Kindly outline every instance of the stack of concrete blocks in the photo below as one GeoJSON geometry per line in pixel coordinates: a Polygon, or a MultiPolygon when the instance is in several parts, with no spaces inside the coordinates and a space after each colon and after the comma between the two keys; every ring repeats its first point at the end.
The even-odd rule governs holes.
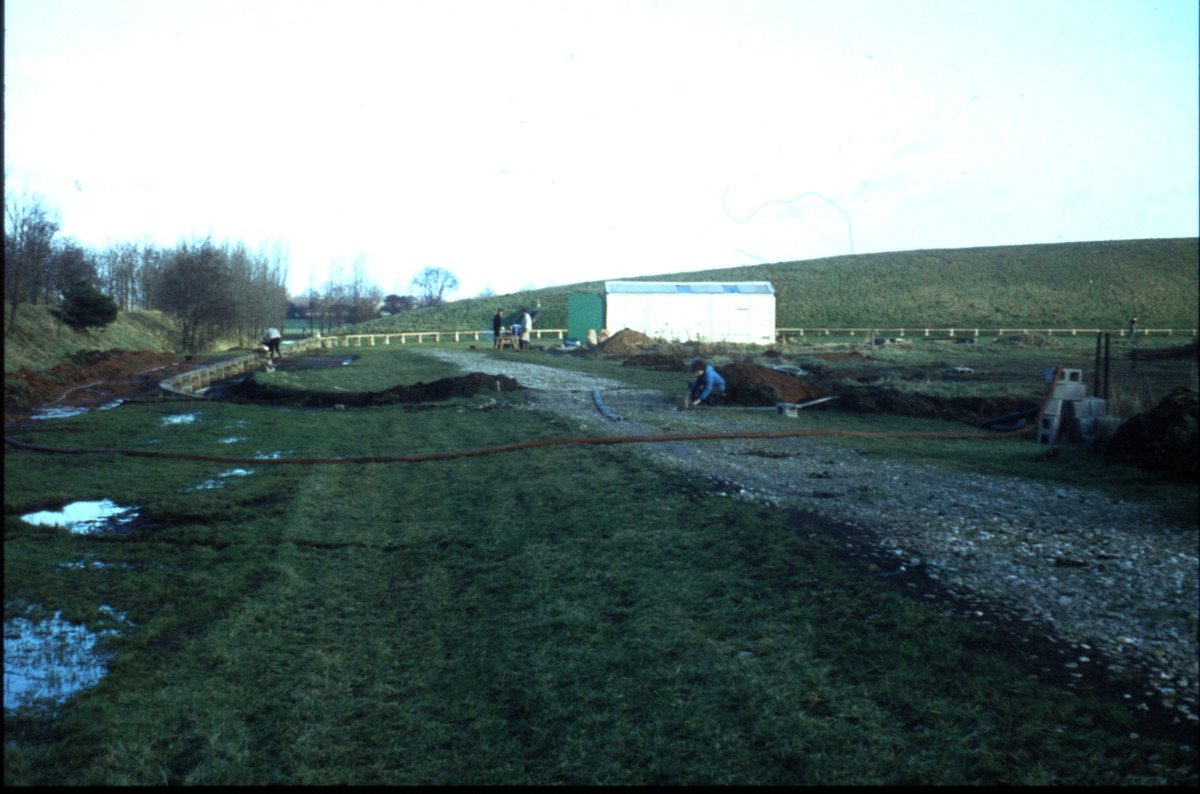
{"type": "Polygon", "coordinates": [[[1051,444],[1063,433],[1090,443],[1100,434],[1101,422],[1106,413],[1106,400],[1087,396],[1080,369],[1062,369],[1058,382],[1054,381],[1054,367],[1045,369],[1045,382],[1053,385],[1053,393],[1047,405],[1038,429],[1038,443],[1051,444]]]}

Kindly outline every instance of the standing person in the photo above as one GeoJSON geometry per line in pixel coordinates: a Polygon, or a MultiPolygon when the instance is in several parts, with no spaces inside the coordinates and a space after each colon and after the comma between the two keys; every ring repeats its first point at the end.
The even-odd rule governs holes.
{"type": "Polygon", "coordinates": [[[497,309],[496,313],[493,319],[493,328],[494,346],[498,348],[500,344],[500,338],[503,328],[503,317],[501,309],[497,309]]]}
{"type": "Polygon", "coordinates": [[[267,329],[263,336],[263,343],[267,346],[268,358],[274,357],[276,358],[280,357],[281,333],[277,328],[272,327],[267,329]]]}
{"type": "Polygon", "coordinates": [[[690,403],[693,407],[699,405],[702,401],[709,405],[713,405],[723,401],[725,390],[725,381],[715,370],[702,359],[696,359],[691,366],[691,371],[696,376],[689,390],[689,397],[690,403]]]}
{"type": "Polygon", "coordinates": [[[521,326],[521,349],[528,349],[530,341],[530,333],[532,326],[532,319],[527,309],[523,309],[520,322],[521,326]]]}
{"type": "Polygon", "coordinates": [[[1131,338],[1136,339],[1139,337],[1137,326],[1138,318],[1134,315],[1129,322],[1129,334],[1131,338]]]}

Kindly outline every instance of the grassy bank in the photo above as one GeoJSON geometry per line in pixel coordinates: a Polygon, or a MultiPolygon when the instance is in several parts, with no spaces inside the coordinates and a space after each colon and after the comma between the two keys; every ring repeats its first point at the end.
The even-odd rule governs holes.
{"type": "MultiPolygon", "coordinates": [[[[669,281],[771,281],[777,293],[776,327],[922,327],[945,328],[1049,327],[1124,328],[1132,315],[1140,316],[1142,328],[1194,328],[1200,309],[1200,239],[1182,238],[906,251],[858,255],[700,271],[669,272],[630,280],[669,281]]],[[[591,281],[500,296],[468,299],[364,323],[357,329],[407,331],[487,328],[498,307],[507,315],[540,302],[542,311],[537,324],[548,329],[567,326],[567,297],[571,294],[603,294],[603,282],[591,281]]]]}
{"type": "MultiPolygon", "coordinates": [[[[509,784],[1099,784],[1189,781],[1188,754],[1155,739],[1129,739],[1129,714],[1112,704],[1038,683],[990,652],[982,628],[903,599],[841,555],[829,536],[790,513],[719,496],[712,487],[618,448],[550,447],[520,453],[402,465],[248,466],[124,457],[81,458],[8,450],[5,486],[5,617],[61,612],[94,628],[121,628],[110,674],[49,716],[36,708],[6,715],[5,784],[427,784],[471,782],[509,784]],[[100,497],[141,508],[131,532],[84,536],[26,525],[15,517],[34,507],[100,497]]],[[[365,455],[455,449],[574,434],[560,419],[501,407],[517,393],[417,406],[397,405],[342,412],[200,402],[139,403],[20,431],[19,438],[60,446],[115,446],[246,457],[365,455]]],[[[400,376],[410,383],[458,373],[407,351],[368,351],[353,366],[311,373],[357,390],[400,376]]],[[[640,386],[672,375],[640,372],[640,386]]]]}
{"type": "MultiPolygon", "coordinates": [[[[19,307],[16,325],[12,334],[5,337],[5,371],[9,372],[24,366],[37,370],[53,367],[65,356],[81,350],[106,350],[114,348],[133,351],[155,351],[168,352],[178,349],[179,335],[173,323],[160,312],[143,311],[121,312],[115,322],[103,329],[91,329],[85,332],[77,332],[65,325],[61,326],[49,307],[24,304],[19,307]]],[[[11,309],[6,302],[4,313],[4,326],[7,330],[11,309]]]]}

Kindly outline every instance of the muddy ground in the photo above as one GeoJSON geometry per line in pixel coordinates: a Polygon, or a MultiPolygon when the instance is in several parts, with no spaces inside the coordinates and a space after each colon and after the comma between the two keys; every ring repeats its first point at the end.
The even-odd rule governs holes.
{"type": "MultiPolygon", "coordinates": [[[[936,397],[877,386],[878,373],[838,370],[836,380],[820,367],[798,374],[744,360],[718,367],[727,384],[727,402],[734,405],[771,407],[780,402],[795,403],[837,395],[835,410],[859,413],[886,413],[919,418],[945,419],[974,425],[1037,408],[1037,400],[1006,397],[936,397]]],[[[158,382],[180,373],[214,363],[217,359],[118,349],[76,353],[49,371],[35,372],[25,368],[5,374],[5,427],[21,425],[45,407],[93,409],[112,404],[162,399],[158,382]]],[[[1152,409],[1125,422],[1115,436],[1103,440],[1097,448],[1108,460],[1136,465],[1174,480],[1191,481],[1200,473],[1200,431],[1196,391],[1179,388],[1152,409]]],[[[225,383],[212,394],[233,401],[283,403],[313,407],[355,407],[399,403],[424,403],[494,391],[509,392],[523,387],[510,377],[475,374],[406,386],[399,385],[379,392],[292,392],[256,382],[252,377],[225,383]]],[[[624,330],[609,340],[599,353],[605,357],[625,357],[624,365],[686,374],[691,362],[678,356],[638,352],[643,340],[624,330]]],[[[344,359],[326,356],[299,356],[281,360],[279,369],[310,369],[341,365],[344,359]]],[[[843,363],[867,359],[861,352],[819,354],[813,357],[843,363]]],[[[1176,350],[1148,352],[1147,356],[1194,356],[1194,344],[1176,350]]],[[[782,357],[769,351],[759,358],[770,362],[782,357]]],[[[945,373],[924,372],[925,376],[945,377],[945,373]]],[[[910,378],[922,373],[905,372],[910,378]]]]}
{"type": "Polygon", "coordinates": [[[362,407],[391,404],[436,402],[453,398],[469,397],[482,393],[498,393],[515,391],[523,388],[515,379],[501,375],[487,375],[476,372],[464,376],[437,380],[430,383],[419,382],[410,386],[398,385],[381,391],[345,392],[296,391],[259,383],[251,379],[243,379],[222,394],[222,398],[235,402],[280,403],[305,407],[324,408],[340,406],[347,407],[362,407]]]}
{"type": "Polygon", "coordinates": [[[157,399],[159,394],[158,383],[166,378],[207,365],[211,360],[180,356],[168,353],[112,349],[107,351],[81,351],[67,358],[50,370],[36,372],[26,367],[5,374],[4,398],[5,406],[5,426],[26,421],[35,411],[49,406],[67,408],[93,409],[119,401],[126,402],[157,399]]]}
{"type": "MultiPolygon", "coordinates": [[[[835,409],[860,413],[888,413],[919,418],[938,418],[976,424],[1036,407],[1036,401],[1004,397],[965,397],[941,398],[871,385],[882,377],[874,373],[838,370],[836,384],[829,370],[818,369],[798,375],[769,366],[745,362],[735,362],[716,368],[725,380],[729,405],[771,407],[781,402],[796,404],[833,395],[840,397],[835,409]],[[855,380],[859,385],[845,385],[844,380],[855,380]]],[[[623,364],[657,371],[686,372],[691,364],[677,356],[648,353],[631,356],[623,364]]],[[[867,360],[860,352],[821,354],[820,358],[830,361],[867,360]]],[[[769,351],[762,357],[768,361],[783,358],[778,352],[769,351]]],[[[908,375],[929,375],[927,368],[908,375]]]]}

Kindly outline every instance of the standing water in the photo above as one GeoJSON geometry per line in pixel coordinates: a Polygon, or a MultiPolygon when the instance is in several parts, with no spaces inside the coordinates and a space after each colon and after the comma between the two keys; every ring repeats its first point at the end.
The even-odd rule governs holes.
{"type": "MultiPolygon", "coordinates": [[[[4,657],[4,710],[14,709],[36,700],[48,700],[55,705],[61,704],[79,691],[97,683],[107,672],[106,666],[109,656],[98,648],[97,644],[102,637],[118,633],[114,631],[91,632],[86,626],[70,624],[57,611],[52,618],[35,622],[20,616],[4,623],[3,653],[4,657]]],[[[123,621],[125,616],[116,614],[107,605],[100,608],[123,621]]]]}
{"type": "Polygon", "coordinates": [[[89,534],[107,529],[120,529],[137,519],[137,508],[119,506],[109,499],[99,501],[82,501],[68,504],[59,511],[44,511],[22,515],[22,520],[28,523],[45,526],[61,526],[76,534],[89,534]]]}

